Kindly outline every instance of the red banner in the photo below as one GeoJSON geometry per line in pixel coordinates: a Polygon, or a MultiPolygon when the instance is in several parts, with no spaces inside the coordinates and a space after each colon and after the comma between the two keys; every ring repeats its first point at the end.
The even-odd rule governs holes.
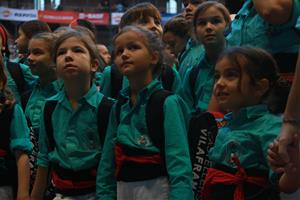
{"type": "Polygon", "coordinates": [[[84,19],[89,21],[97,25],[109,25],[109,13],[105,12],[103,13],[79,13],[79,19],[84,19]]]}
{"type": "Polygon", "coordinates": [[[79,15],[80,14],[76,12],[66,11],[55,11],[49,10],[43,11],[39,10],[38,13],[38,19],[45,22],[50,23],[55,23],[68,24],[75,19],[77,19],[79,15]]]}

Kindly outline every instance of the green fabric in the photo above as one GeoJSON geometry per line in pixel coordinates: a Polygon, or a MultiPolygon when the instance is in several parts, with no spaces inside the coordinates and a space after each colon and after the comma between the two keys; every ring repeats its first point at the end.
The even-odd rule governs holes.
{"type": "MultiPolygon", "coordinates": [[[[160,81],[154,80],[138,94],[136,105],[132,107],[129,98],[129,88],[122,90],[120,94],[129,100],[120,108],[120,124],[118,125],[116,121],[116,112],[114,106],[111,114],[102,156],[98,169],[97,182],[97,196],[104,199],[116,199],[116,180],[114,176],[115,168],[115,164],[114,143],[120,143],[132,147],[149,150],[155,152],[159,152],[159,149],[152,144],[151,139],[148,134],[145,116],[145,106],[152,93],[162,88],[160,81]]],[[[189,200],[193,199],[192,184],[192,173],[187,140],[187,108],[183,100],[178,95],[172,95],[166,98],[164,105],[164,125],[166,166],[167,168],[170,187],[170,199],[176,199],[180,200],[185,199],[189,200]]]]}
{"type": "Polygon", "coordinates": [[[66,96],[65,91],[61,91],[56,95],[47,100],[57,100],[58,102],[52,114],[53,136],[56,143],[54,150],[50,152],[48,148],[48,139],[46,133],[44,121],[44,113],[41,117],[41,121],[39,139],[39,150],[37,162],[38,166],[48,167],[50,162],[58,163],[62,167],[68,169],[77,170],[88,169],[98,165],[102,150],[98,132],[97,121],[97,109],[103,97],[103,95],[97,91],[96,86],[92,85],[90,89],[78,102],[78,106],[76,110],[73,110],[67,97],[66,96]]]}
{"type": "Polygon", "coordinates": [[[214,66],[208,63],[207,59],[203,58],[200,62],[200,64],[199,65],[189,69],[186,73],[185,79],[184,79],[182,88],[179,93],[180,95],[187,104],[189,108],[190,113],[191,113],[197,110],[195,109],[200,109],[200,111],[206,111],[212,95],[213,84],[214,80],[214,66]],[[200,67],[200,69],[196,79],[195,84],[193,90],[191,87],[190,81],[191,71],[196,67],[200,67]]]}
{"type": "Polygon", "coordinates": [[[259,105],[243,108],[234,117],[230,114],[225,115],[225,119],[227,120],[227,125],[220,129],[213,148],[209,151],[209,158],[216,164],[221,164],[233,168],[236,166],[231,162],[231,154],[237,155],[240,160],[242,168],[252,168],[269,171],[271,174],[267,161],[267,152],[269,145],[279,134],[282,123],[281,118],[270,113],[269,112],[266,105],[259,105]]]}
{"type": "Polygon", "coordinates": [[[57,80],[52,82],[46,86],[42,87],[41,87],[39,79],[38,79],[28,100],[25,110],[25,115],[30,119],[32,126],[35,130],[38,130],[40,125],[40,118],[44,104],[47,98],[48,98],[55,95],[61,89],[63,85],[63,81],[61,80],[57,80]]]}
{"type": "MultiPolygon", "coordinates": [[[[9,146],[11,151],[19,150],[28,154],[32,151],[32,145],[30,139],[29,133],[29,128],[28,128],[26,119],[22,109],[17,103],[14,107],[9,133],[10,135],[10,142],[9,146]]],[[[6,168],[6,166],[5,157],[0,157],[0,170],[6,168]]],[[[0,122],[1,125],[4,122],[0,122]]]]}
{"type": "Polygon", "coordinates": [[[10,137],[11,142],[10,145],[11,150],[19,150],[27,152],[27,153],[31,152],[32,148],[32,146],[29,135],[29,128],[28,128],[26,119],[22,109],[20,106],[21,105],[15,104],[13,115],[10,127],[11,139],[10,137]]]}
{"type": "Polygon", "coordinates": [[[253,5],[252,0],[247,0],[241,9],[237,14],[231,25],[231,32],[227,37],[227,43],[228,47],[248,45],[265,49],[273,53],[284,52],[289,53],[293,53],[298,52],[299,44],[296,34],[293,29],[296,23],[298,17],[300,13],[300,0],[293,0],[293,13],[288,22],[284,24],[280,25],[273,25],[266,22],[257,12],[253,5]]]}
{"type": "Polygon", "coordinates": [[[189,68],[192,68],[198,65],[205,54],[205,51],[203,45],[199,44],[194,40],[193,39],[189,39],[186,45],[185,49],[181,54],[178,59],[179,59],[179,74],[181,79],[184,80],[186,73],[189,68]]]}
{"type": "MultiPolygon", "coordinates": [[[[4,70],[7,76],[7,85],[8,87],[12,92],[13,93],[17,103],[20,103],[20,95],[16,84],[12,77],[8,71],[7,67],[8,59],[6,58],[4,58],[4,66],[5,66],[4,70]]],[[[33,75],[32,74],[30,69],[27,65],[19,63],[22,71],[23,73],[24,79],[26,83],[26,89],[31,89],[35,83],[35,82],[38,77],[33,75]]]]}
{"type": "MultiPolygon", "coordinates": [[[[107,66],[104,70],[102,76],[102,77],[100,84],[100,92],[106,96],[107,97],[112,97],[111,90],[111,66],[107,66]]],[[[173,69],[172,67],[175,77],[174,75],[174,80],[172,86],[172,92],[177,93],[179,92],[181,85],[181,80],[179,74],[174,67],[173,69]]],[[[124,76],[122,84],[122,89],[124,89],[128,87],[129,86],[129,82],[126,76],[125,78],[124,76]]]]}

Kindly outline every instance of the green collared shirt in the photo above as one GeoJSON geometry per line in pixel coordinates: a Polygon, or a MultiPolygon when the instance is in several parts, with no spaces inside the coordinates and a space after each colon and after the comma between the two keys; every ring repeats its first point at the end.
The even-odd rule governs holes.
{"type": "Polygon", "coordinates": [[[37,162],[38,166],[48,167],[50,162],[55,162],[64,168],[74,170],[74,171],[86,169],[97,166],[99,162],[102,150],[98,132],[97,121],[97,111],[98,107],[104,95],[98,92],[95,85],[92,86],[89,91],[79,100],[77,109],[73,110],[67,97],[65,91],[61,91],[56,95],[47,100],[54,100],[58,101],[52,115],[53,137],[56,144],[53,151],[49,151],[48,146],[48,139],[45,128],[44,119],[44,114],[41,115],[41,121],[39,139],[39,150],[37,162]]]}
{"type": "Polygon", "coordinates": [[[256,10],[253,4],[252,0],[247,0],[241,9],[237,14],[231,24],[231,32],[227,37],[227,43],[228,47],[249,45],[252,46],[262,48],[271,52],[272,53],[280,53],[278,52],[293,53],[298,52],[299,46],[299,41],[295,32],[293,29],[295,26],[298,17],[300,13],[300,0],[293,0],[293,7],[292,14],[287,23],[279,25],[274,25],[270,24],[263,19],[256,10]]]}
{"type": "Polygon", "coordinates": [[[191,73],[193,69],[193,67],[187,70],[185,78],[183,82],[183,86],[179,93],[182,98],[184,99],[187,104],[189,108],[190,113],[191,113],[197,110],[195,109],[200,109],[200,111],[206,111],[212,95],[212,91],[214,78],[214,65],[210,64],[205,57],[201,60],[199,65],[194,67],[200,67],[199,73],[198,73],[194,86],[194,88],[191,88],[190,79],[191,73]]]}
{"type": "MultiPolygon", "coordinates": [[[[12,92],[13,93],[17,103],[20,103],[20,95],[16,84],[14,80],[9,72],[7,68],[8,60],[8,58],[4,58],[4,64],[5,68],[4,69],[7,76],[7,85],[8,87],[12,92]]],[[[19,63],[19,65],[22,71],[26,85],[26,89],[31,89],[35,83],[35,82],[38,77],[33,75],[32,74],[30,69],[27,65],[19,63]]]]}
{"type": "Polygon", "coordinates": [[[192,68],[198,65],[203,57],[205,53],[203,45],[198,43],[194,40],[191,37],[188,41],[184,50],[180,55],[178,59],[179,61],[179,74],[181,79],[184,80],[186,73],[189,68],[192,68]]]}
{"type": "Polygon", "coordinates": [[[40,116],[46,100],[48,98],[55,95],[61,89],[63,85],[63,81],[62,80],[58,80],[54,81],[43,87],[41,87],[39,79],[38,79],[28,100],[25,110],[25,114],[30,120],[33,128],[38,131],[40,124],[40,116]]]}
{"type": "MultiPolygon", "coordinates": [[[[112,97],[111,90],[111,66],[107,66],[104,70],[101,78],[100,87],[100,91],[107,97],[112,97]]],[[[172,85],[172,89],[171,91],[175,93],[179,92],[181,85],[181,80],[179,74],[175,68],[172,68],[174,73],[174,79],[172,85]]],[[[129,82],[126,76],[123,76],[122,87],[123,90],[129,86],[129,82]]]]}
{"type": "MultiPolygon", "coordinates": [[[[97,197],[105,199],[116,199],[116,180],[114,175],[115,169],[115,155],[113,150],[115,143],[120,143],[128,146],[155,152],[159,152],[158,148],[154,146],[148,133],[146,122],[146,111],[145,107],[150,96],[156,91],[162,88],[161,84],[158,80],[154,80],[138,94],[136,105],[132,106],[130,100],[129,88],[122,90],[121,95],[129,100],[121,106],[120,113],[120,123],[117,125],[116,118],[116,111],[114,106],[111,114],[102,156],[98,170],[97,181],[97,197]]],[[[164,107],[164,123],[165,145],[165,155],[170,187],[170,195],[169,199],[176,200],[174,199],[183,200],[184,199],[189,200],[193,199],[192,184],[192,171],[187,140],[187,109],[183,100],[178,95],[171,95],[165,100],[164,107]]]]}
{"type": "Polygon", "coordinates": [[[254,106],[243,108],[234,116],[228,116],[228,113],[226,117],[228,121],[226,125],[220,129],[215,141],[214,147],[209,151],[209,157],[213,163],[227,166],[231,168],[235,168],[235,165],[231,161],[231,155],[235,154],[239,159],[243,168],[254,168],[260,170],[270,171],[267,161],[267,152],[269,145],[278,135],[283,122],[280,117],[274,115],[269,112],[266,105],[261,104],[254,106]]]}

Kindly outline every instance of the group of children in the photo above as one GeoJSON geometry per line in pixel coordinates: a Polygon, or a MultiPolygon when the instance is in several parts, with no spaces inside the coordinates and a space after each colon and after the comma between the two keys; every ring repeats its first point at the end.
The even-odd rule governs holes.
{"type": "Polygon", "coordinates": [[[282,66],[287,58],[293,58],[299,49],[299,39],[295,30],[300,26],[300,1],[294,0],[279,5],[289,10],[288,17],[275,16],[262,12],[268,1],[247,0],[233,22],[226,7],[216,1],[184,0],[185,11],[182,16],[177,16],[168,23],[163,32],[160,14],[157,8],[149,3],[141,3],[127,10],[122,17],[119,31],[113,39],[113,64],[99,73],[100,58],[93,33],[84,27],[64,27],[52,34],[45,23],[38,21],[26,22],[19,27],[19,36],[16,42],[24,64],[14,64],[14,68],[18,68],[17,76],[10,70],[7,31],[0,25],[1,46],[0,95],[0,177],[7,177],[0,180],[0,199],[56,199],[88,200],[99,199],[137,200],[142,199],[156,200],[177,199],[229,200],[252,199],[280,199],[279,191],[294,192],[300,185],[298,178],[300,169],[299,136],[295,133],[289,143],[288,152],[291,158],[288,162],[281,155],[281,139],[277,140],[282,124],[292,124],[297,130],[299,120],[273,114],[278,105],[274,101],[274,94],[283,87],[279,82],[278,63],[282,66]],[[193,175],[188,138],[189,119],[196,113],[219,112],[224,114],[215,142],[208,155],[213,165],[207,170],[201,195],[193,193],[193,175]],[[290,35],[290,40],[282,46],[274,44],[274,40],[290,35]],[[252,24],[256,25],[255,35],[248,32],[252,24]],[[182,25],[188,32],[175,35],[182,25]],[[26,91],[18,89],[19,78],[26,91]],[[266,35],[269,30],[274,34],[266,35]],[[266,45],[259,46],[260,41],[266,45]]]}

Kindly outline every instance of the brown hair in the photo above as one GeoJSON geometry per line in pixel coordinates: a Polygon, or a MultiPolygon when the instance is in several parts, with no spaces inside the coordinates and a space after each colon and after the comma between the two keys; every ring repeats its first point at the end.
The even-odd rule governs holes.
{"type": "Polygon", "coordinates": [[[179,15],[172,18],[165,24],[163,32],[165,33],[170,32],[174,33],[173,34],[183,38],[184,39],[188,39],[189,37],[190,25],[188,21],[181,15],[179,15]]]}
{"type": "Polygon", "coordinates": [[[161,16],[159,10],[153,4],[146,2],[142,3],[140,3],[128,9],[121,18],[121,20],[119,24],[119,28],[121,29],[126,26],[136,23],[140,24],[147,23],[149,19],[149,17],[153,17],[156,20],[160,22],[161,22],[161,16]]]}
{"type": "Polygon", "coordinates": [[[37,20],[32,20],[23,23],[19,26],[19,30],[20,28],[24,33],[28,39],[28,40],[32,38],[35,34],[43,32],[51,32],[51,30],[48,24],[44,22],[37,20]]]}

